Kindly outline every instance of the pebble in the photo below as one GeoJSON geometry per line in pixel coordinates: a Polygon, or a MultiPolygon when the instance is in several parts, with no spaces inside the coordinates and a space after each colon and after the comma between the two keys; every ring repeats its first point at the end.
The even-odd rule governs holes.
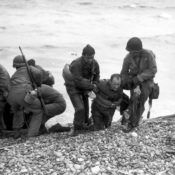
{"type": "Polygon", "coordinates": [[[134,137],[137,137],[139,135],[135,132],[133,132],[130,134],[134,137]]]}
{"type": "Polygon", "coordinates": [[[50,175],[57,175],[57,172],[54,172],[50,175]]]}
{"type": "Polygon", "coordinates": [[[100,171],[100,167],[98,166],[93,167],[91,168],[91,172],[94,174],[98,174],[100,171]]]}
{"type": "Polygon", "coordinates": [[[74,167],[77,171],[78,170],[82,167],[78,164],[75,164],[74,167]]]}
{"type": "Polygon", "coordinates": [[[76,159],[80,162],[85,161],[83,160],[85,159],[81,158],[76,159]]]}
{"type": "Polygon", "coordinates": [[[56,157],[61,157],[62,155],[62,153],[58,151],[54,151],[54,155],[58,156],[56,157]]]}
{"type": "Polygon", "coordinates": [[[23,173],[27,173],[29,171],[25,168],[23,168],[23,170],[22,168],[20,172],[23,173]]]}

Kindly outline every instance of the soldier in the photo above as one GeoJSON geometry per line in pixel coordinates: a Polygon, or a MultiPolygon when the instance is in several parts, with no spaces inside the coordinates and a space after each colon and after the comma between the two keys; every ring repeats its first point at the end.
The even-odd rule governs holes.
{"type": "MultiPolygon", "coordinates": [[[[33,114],[31,117],[30,124],[29,122],[28,135],[29,137],[38,135],[41,132],[46,132],[45,128],[45,124],[47,121],[49,119],[64,112],[66,108],[66,102],[62,95],[55,89],[47,85],[43,84],[37,90],[33,90],[29,92],[28,93],[25,97],[24,100],[26,104],[24,109],[26,113],[27,112],[32,112],[33,114]],[[40,101],[37,96],[38,93],[40,93],[44,102],[46,110],[47,110],[47,114],[44,114],[41,105],[40,101]],[[38,111],[35,116],[34,113],[35,111],[38,111]]],[[[54,132],[59,131],[68,131],[71,129],[68,127],[63,127],[59,124],[52,124],[54,125],[47,130],[54,132]]]]}
{"type": "Polygon", "coordinates": [[[9,89],[10,77],[8,72],[1,64],[0,66],[0,131],[6,128],[6,126],[5,126],[3,117],[4,109],[6,104],[6,100],[8,93],[9,89]]]}
{"type": "Polygon", "coordinates": [[[89,45],[88,45],[83,49],[82,56],[74,60],[70,65],[66,65],[63,70],[63,77],[65,81],[65,83],[66,89],[72,103],[75,110],[74,116],[74,120],[73,125],[74,123],[74,128],[72,131],[71,135],[76,135],[78,130],[83,130],[89,128],[87,127],[89,120],[89,111],[88,92],[89,92],[95,89],[96,87],[95,83],[99,81],[100,73],[99,66],[96,60],[94,59],[95,51],[93,47],[89,45]]]}
{"type": "Polygon", "coordinates": [[[127,43],[126,49],[129,53],[126,56],[124,60],[121,72],[122,77],[124,81],[128,82],[128,81],[133,83],[135,87],[131,89],[131,104],[126,114],[130,116],[129,123],[130,121],[127,131],[131,131],[134,128],[138,126],[139,122],[140,119],[144,111],[145,110],[144,105],[150,94],[152,90],[153,84],[154,86],[153,79],[157,71],[157,67],[154,53],[150,50],[143,49],[142,45],[142,41],[138,38],[136,37],[132,37],[134,38],[129,39],[127,43]]]}
{"type": "MultiPolygon", "coordinates": [[[[10,79],[10,85],[9,94],[7,100],[10,105],[11,105],[11,109],[13,113],[13,128],[16,132],[16,135],[19,135],[19,130],[23,127],[24,123],[24,116],[23,109],[25,105],[24,98],[27,92],[32,90],[32,84],[29,77],[25,63],[21,55],[19,55],[15,57],[13,61],[13,67],[16,68],[16,72],[14,73],[10,79]]],[[[40,70],[39,70],[34,67],[30,66],[31,71],[34,77],[37,76],[37,77],[40,76],[41,78],[41,74],[40,70]]]]}
{"type": "Polygon", "coordinates": [[[38,69],[32,66],[29,66],[32,75],[35,82],[38,87],[42,87],[36,90],[32,88],[32,83],[29,76],[25,63],[21,55],[15,57],[13,61],[13,65],[16,69],[16,71],[13,75],[10,80],[10,85],[11,85],[8,97],[8,101],[11,106],[12,110],[14,114],[13,119],[13,127],[17,132],[16,137],[20,136],[19,131],[23,126],[25,120],[24,116],[24,112],[27,113],[31,112],[31,114],[27,136],[30,137],[38,135],[42,123],[45,123],[48,118],[52,117],[61,113],[65,110],[66,106],[65,100],[59,92],[55,90],[51,87],[46,85],[41,86],[42,76],[42,72],[38,69]],[[46,104],[46,108],[48,112],[48,113],[46,117],[44,113],[40,101],[36,95],[38,93],[40,93],[43,99],[46,104]]]}
{"type": "MultiPolygon", "coordinates": [[[[121,115],[123,115],[123,113],[127,108],[129,104],[129,97],[124,93],[123,92],[124,85],[122,85],[121,80],[121,76],[118,74],[113,74],[110,79],[106,79],[102,80],[101,79],[99,83],[97,83],[97,87],[96,96],[92,103],[92,117],[94,124],[94,129],[97,130],[101,130],[109,127],[111,124],[115,110],[118,108],[120,112],[121,115]]],[[[123,120],[122,123],[123,125],[123,120]]]]}
{"type": "Polygon", "coordinates": [[[36,64],[34,59],[30,59],[29,61],[28,59],[28,64],[37,68],[40,70],[41,70],[42,74],[42,84],[47,84],[45,85],[53,86],[55,82],[54,78],[50,71],[48,71],[44,70],[41,66],[37,65],[36,64]]]}

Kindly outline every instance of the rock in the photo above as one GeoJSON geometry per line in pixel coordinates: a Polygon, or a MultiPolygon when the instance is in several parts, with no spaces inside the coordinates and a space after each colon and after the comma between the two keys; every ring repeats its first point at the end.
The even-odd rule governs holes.
{"type": "Polygon", "coordinates": [[[156,174],[157,175],[167,175],[167,172],[166,171],[162,171],[156,174]]]}
{"type": "Polygon", "coordinates": [[[61,157],[62,155],[62,153],[58,151],[54,151],[54,155],[58,157],[61,157]]]}
{"type": "Polygon", "coordinates": [[[135,132],[133,132],[130,134],[134,137],[137,137],[139,135],[135,132]]]}
{"type": "Polygon", "coordinates": [[[75,163],[74,168],[77,170],[81,169],[81,165],[77,164],[76,165],[75,163]]]}
{"type": "Polygon", "coordinates": [[[20,172],[21,173],[27,173],[29,171],[25,168],[22,168],[20,172]]]}
{"type": "Polygon", "coordinates": [[[85,160],[83,158],[79,158],[77,159],[79,162],[83,162],[85,160]]]}
{"type": "Polygon", "coordinates": [[[57,175],[57,172],[54,172],[50,175],[57,175]]]}
{"type": "Polygon", "coordinates": [[[93,167],[91,168],[91,172],[94,174],[98,174],[100,171],[100,167],[98,166],[93,167]]]}

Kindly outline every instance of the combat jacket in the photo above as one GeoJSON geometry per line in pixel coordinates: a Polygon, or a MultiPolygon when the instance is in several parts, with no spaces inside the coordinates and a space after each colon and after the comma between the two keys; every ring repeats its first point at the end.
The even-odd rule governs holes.
{"type": "Polygon", "coordinates": [[[72,75],[72,81],[67,81],[65,78],[65,84],[68,89],[72,91],[73,91],[73,88],[76,91],[85,91],[92,90],[94,86],[93,87],[93,83],[98,82],[99,80],[100,74],[99,65],[96,60],[93,60],[93,63],[91,65],[87,65],[84,63],[83,62],[83,57],[80,57],[75,60],[70,64],[69,69],[72,75]]]}
{"type": "Polygon", "coordinates": [[[140,82],[144,82],[146,81],[153,80],[154,77],[157,71],[157,67],[155,59],[155,56],[153,52],[152,51],[143,49],[140,54],[139,58],[133,58],[132,54],[130,53],[125,57],[122,68],[121,73],[122,77],[125,78],[132,78],[136,76],[140,82]]]}
{"type": "Polygon", "coordinates": [[[0,93],[3,93],[4,91],[8,91],[10,79],[9,73],[7,71],[1,64],[0,67],[0,93]]]}

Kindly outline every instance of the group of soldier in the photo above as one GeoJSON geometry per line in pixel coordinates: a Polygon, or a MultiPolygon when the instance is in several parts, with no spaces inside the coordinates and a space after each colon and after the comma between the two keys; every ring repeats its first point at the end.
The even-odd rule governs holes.
{"type": "MultiPolygon", "coordinates": [[[[124,59],[123,65],[120,73],[113,73],[109,79],[100,79],[100,67],[98,63],[94,58],[95,54],[95,49],[90,45],[85,46],[82,52],[82,56],[72,61],[71,64],[66,64],[63,69],[63,77],[65,81],[65,86],[75,111],[74,116],[73,127],[62,127],[63,131],[70,131],[70,135],[75,136],[82,131],[102,130],[111,126],[112,120],[116,109],[118,109],[122,117],[121,123],[123,127],[123,132],[129,132],[138,126],[145,108],[144,107],[146,101],[151,95],[154,84],[153,80],[157,71],[155,56],[153,52],[143,48],[141,39],[137,37],[133,37],[128,40],[126,47],[128,53],[124,59]],[[89,98],[93,99],[91,106],[91,116],[89,119],[89,98]],[[124,93],[124,90],[130,90],[130,97],[124,93]]],[[[53,88],[54,78],[50,72],[45,70],[40,66],[36,64],[34,59],[26,61],[24,55],[16,56],[13,61],[13,67],[16,68],[16,72],[10,77],[6,69],[0,64],[0,131],[2,132],[5,128],[7,129],[8,122],[5,123],[8,114],[10,113],[12,117],[12,126],[16,136],[20,136],[20,131],[25,125],[27,129],[27,133],[26,137],[31,137],[36,136],[42,133],[60,130],[61,125],[57,123],[49,129],[45,126],[46,121],[51,118],[64,112],[66,108],[66,102],[61,93],[53,88]]]]}

